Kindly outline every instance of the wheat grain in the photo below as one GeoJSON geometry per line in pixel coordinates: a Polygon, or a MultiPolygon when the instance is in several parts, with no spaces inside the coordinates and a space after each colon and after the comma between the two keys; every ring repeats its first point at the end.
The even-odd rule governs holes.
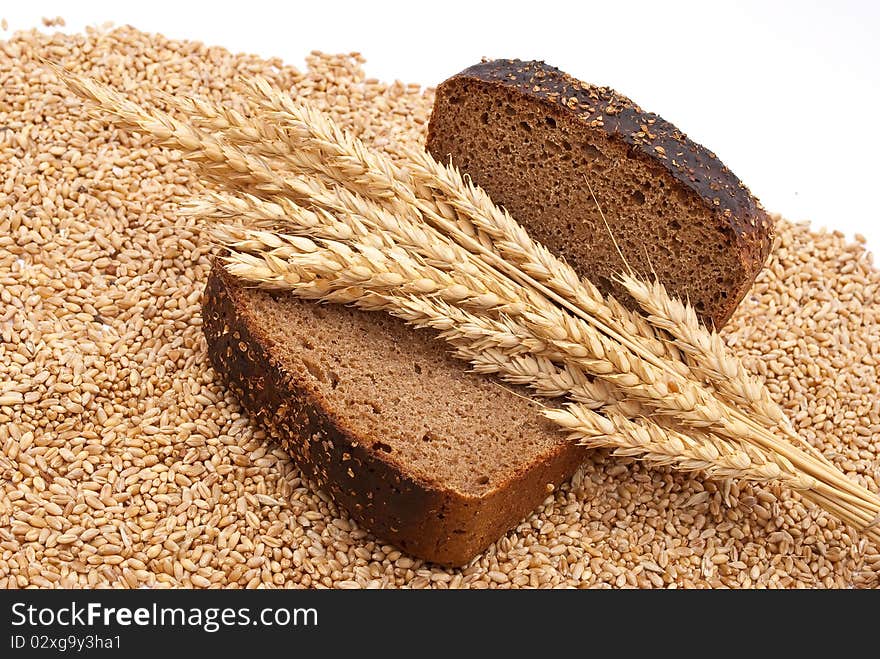
{"type": "MultiPolygon", "coordinates": [[[[0,587],[24,588],[39,583],[68,587],[181,586],[187,557],[214,586],[329,587],[347,579],[368,587],[408,586],[417,577],[432,588],[519,587],[873,587],[880,572],[880,557],[851,531],[774,485],[713,482],[591,454],[571,485],[560,487],[537,512],[465,570],[446,570],[417,561],[398,568],[403,556],[352,524],[342,531],[343,514],[306,482],[288,458],[267,449],[260,430],[245,420],[205,365],[197,304],[210,262],[195,227],[176,212],[199,185],[192,170],[137,136],[125,136],[81,115],[71,94],[50,82],[37,57],[63,57],[65,66],[145,97],[160,89],[179,96],[206,96],[232,107],[235,75],[259,73],[296,92],[368,141],[419,144],[431,107],[432,96],[416,88],[365,79],[357,56],[308,56],[309,70],[302,73],[270,61],[172,40],[126,28],[79,35],[20,33],[0,46],[0,69],[16,92],[7,96],[7,130],[0,131],[3,213],[0,217],[0,330],[7,351],[0,360],[1,380],[26,398],[0,414],[0,587]],[[96,516],[80,509],[80,494],[94,482],[109,478],[122,503],[96,516]],[[246,524],[238,503],[254,506],[254,494],[269,493],[288,508],[254,507],[260,530],[246,524]],[[161,410],[172,433],[140,434],[138,423],[151,423],[152,410],[161,410]],[[132,541],[124,556],[100,556],[96,549],[105,542],[123,547],[122,532],[132,541]],[[194,542],[173,552],[166,539],[196,531],[194,542]],[[82,415],[69,413],[58,404],[72,395],[85,407],[82,415]],[[252,455],[261,463],[239,478],[240,462],[252,455]],[[500,585],[486,575],[492,570],[507,574],[510,582],[500,585]],[[41,490],[37,460],[51,464],[41,490]],[[68,146],[59,157],[33,145],[68,146]],[[189,475],[193,487],[180,486],[169,473],[189,475]],[[137,363],[139,386],[131,389],[128,370],[137,363]],[[83,321],[94,310],[107,325],[83,321]],[[21,306],[35,294],[42,300],[36,308],[21,306]],[[265,559],[261,570],[247,566],[255,558],[265,559]],[[163,523],[165,506],[177,513],[163,523]],[[52,524],[69,530],[58,536],[52,524]]],[[[722,334],[782,405],[801,434],[822,449],[844,472],[875,490],[880,407],[876,346],[878,273],[861,245],[847,243],[843,235],[777,220],[777,241],[769,265],[722,334]]]]}

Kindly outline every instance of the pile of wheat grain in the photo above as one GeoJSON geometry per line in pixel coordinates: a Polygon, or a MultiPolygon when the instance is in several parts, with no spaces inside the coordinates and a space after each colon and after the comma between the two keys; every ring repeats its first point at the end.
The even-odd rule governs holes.
{"type": "MultiPolygon", "coordinates": [[[[208,263],[206,243],[179,208],[199,188],[191,170],[175,157],[92,119],[35,58],[48,57],[139,97],[155,90],[209,97],[236,107],[231,84],[239,74],[264,76],[331,114],[377,148],[421,140],[432,98],[415,86],[385,85],[364,78],[358,57],[311,56],[305,74],[264,60],[126,29],[78,36],[23,34],[0,46],[0,174],[0,448],[0,586],[178,586],[442,586],[863,586],[876,584],[880,557],[836,521],[782,489],[731,484],[726,487],[608,457],[600,453],[531,517],[463,571],[432,569],[375,542],[304,481],[283,453],[269,449],[207,367],[198,306],[208,263]]],[[[874,490],[880,410],[877,375],[880,277],[860,247],[782,222],[773,261],[725,335],[785,406],[804,437],[824,448],[851,477],[874,490]]]]}

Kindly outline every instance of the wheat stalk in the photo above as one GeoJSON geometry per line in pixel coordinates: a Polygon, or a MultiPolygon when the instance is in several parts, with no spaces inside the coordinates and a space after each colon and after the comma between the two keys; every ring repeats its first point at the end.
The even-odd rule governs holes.
{"type": "MultiPolygon", "coordinates": [[[[67,80],[73,89],[112,112],[122,125],[151,133],[158,143],[182,149],[210,178],[268,199],[287,197],[303,205],[341,215],[352,213],[364,217],[392,215],[381,211],[381,203],[400,210],[407,231],[423,220],[430,224],[423,233],[455,243],[472,255],[470,262],[479,271],[485,286],[514,286],[523,295],[526,310],[513,321],[500,314],[499,318],[475,317],[479,321],[500,324],[471,345],[476,350],[499,348],[514,354],[532,354],[580,368],[614,385],[622,393],[695,433],[717,433],[730,441],[746,441],[767,452],[774,463],[816,480],[809,496],[846,521],[863,528],[876,520],[880,502],[874,495],[845,478],[839,471],[776,437],[767,427],[696,382],[690,369],[665,348],[662,355],[645,335],[645,321],[618,322],[619,310],[595,294],[588,284],[573,281],[561,261],[547,261],[547,253],[501,211],[484,213],[492,204],[482,191],[463,180],[457,172],[433,162],[427,154],[410,154],[406,174],[421,181],[409,189],[397,170],[384,168],[391,163],[365,150],[359,142],[343,142],[344,134],[327,133],[327,142],[340,141],[337,151],[315,151],[321,158],[315,176],[279,174],[263,159],[160,112],[148,112],[95,82],[67,80]],[[385,182],[388,194],[373,194],[367,199],[343,184],[329,189],[326,181],[347,176],[340,163],[347,158],[370,175],[361,180],[385,182]]],[[[471,320],[458,317],[463,327],[449,326],[450,318],[426,317],[417,306],[429,299],[464,314],[468,312],[431,296],[395,297],[395,315],[438,329],[447,337],[475,329],[471,320]]],[[[317,277],[308,282],[313,296],[332,301],[355,301],[360,307],[389,310],[389,297],[360,286],[332,289],[326,280],[317,277]]],[[[316,264],[305,257],[295,267],[306,273],[316,264]]],[[[244,254],[252,267],[260,260],[252,254],[244,254]]],[[[283,265],[280,259],[272,264],[277,269],[283,265]]]]}
{"type": "MultiPolygon", "coordinates": [[[[745,436],[762,446],[778,452],[782,458],[794,461],[809,474],[825,479],[849,492],[847,499],[850,507],[867,503],[871,512],[858,515],[862,525],[872,521],[880,509],[870,493],[841,477],[825,466],[812,463],[799,453],[782,444],[770,433],[755,424],[739,411],[727,409],[702,391],[699,387],[679,376],[673,384],[676,391],[671,391],[663,382],[663,371],[671,371],[673,375],[678,375],[675,369],[665,368],[662,362],[659,369],[651,363],[638,363],[638,356],[654,362],[636,344],[636,360],[628,360],[625,350],[633,345],[632,341],[622,340],[623,347],[610,343],[592,329],[577,324],[573,326],[580,331],[574,341],[565,341],[572,336],[557,336],[557,346],[574,350],[576,354],[568,356],[579,360],[577,365],[588,368],[610,369],[615,385],[631,388],[628,393],[660,412],[676,415],[679,420],[698,428],[719,424],[718,430],[733,437],[745,436]],[[595,339],[590,345],[598,350],[601,356],[597,359],[580,355],[586,335],[595,339]],[[627,367],[634,365],[643,371],[634,378],[627,367]],[[609,355],[613,358],[609,363],[601,358],[609,355]],[[612,373],[616,367],[622,373],[612,373]]],[[[556,324],[537,315],[530,319],[536,325],[551,329],[556,324]]],[[[460,242],[465,242],[470,250],[474,250],[474,243],[454,230],[450,230],[460,242]]],[[[614,338],[619,338],[616,333],[610,332],[614,338]]],[[[477,243],[476,252],[482,249],[477,243]]],[[[560,319],[560,309],[555,312],[560,319]]]]}

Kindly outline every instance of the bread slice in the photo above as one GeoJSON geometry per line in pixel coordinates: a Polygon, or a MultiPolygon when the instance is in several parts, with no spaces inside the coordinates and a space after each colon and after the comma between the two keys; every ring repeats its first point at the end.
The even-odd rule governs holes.
{"type": "Polygon", "coordinates": [[[416,556],[445,565],[463,565],[536,508],[554,487],[570,477],[585,455],[540,415],[535,404],[484,376],[469,373],[464,363],[449,356],[446,344],[427,331],[413,329],[389,315],[301,301],[285,293],[271,293],[246,287],[215,263],[203,298],[203,325],[210,358],[216,372],[230,384],[246,409],[271,430],[308,476],[316,481],[366,529],[416,556]]]}
{"type": "Polygon", "coordinates": [[[627,261],[640,273],[655,272],[672,292],[691,301],[705,322],[723,326],[753,283],[770,251],[772,222],[743,184],[713,154],[657,115],[645,112],[627,98],[608,88],[591,86],[539,61],[495,60],[472,66],[438,86],[426,147],[438,161],[450,160],[511,213],[530,233],[604,291],[634,305],[613,277],[624,267],[587,186],[589,182],[627,261]]]}

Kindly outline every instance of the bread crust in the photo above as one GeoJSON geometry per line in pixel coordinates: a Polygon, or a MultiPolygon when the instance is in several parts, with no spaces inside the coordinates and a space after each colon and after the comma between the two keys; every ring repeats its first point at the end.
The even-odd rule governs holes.
{"type": "MultiPolygon", "coordinates": [[[[579,80],[541,61],[498,59],[474,65],[451,77],[438,86],[435,96],[438,100],[454,93],[461,83],[476,82],[514,92],[544,106],[548,112],[575,118],[589,128],[603,131],[607,136],[620,140],[628,146],[632,154],[666,170],[677,182],[696,195],[717,219],[720,227],[729,234],[744,271],[743,283],[720,307],[722,311],[707,320],[720,327],[727,321],[765,263],[772,246],[772,220],[749,190],[711,151],[691,140],[673,125],[655,114],[646,112],[628,98],[607,87],[598,87],[579,80]]],[[[429,124],[427,148],[436,158],[448,158],[434,146],[442,141],[433,121],[429,124]]]]}
{"type": "Polygon", "coordinates": [[[318,390],[285,369],[273,352],[273,345],[247,313],[245,296],[253,295],[215,262],[203,298],[203,325],[210,360],[216,372],[234,391],[244,408],[278,438],[304,473],[320,485],[366,529],[415,556],[443,565],[463,566],[529,514],[557,486],[571,476],[584,457],[584,449],[562,440],[536,464],[524,464],[507,482],[482,496],[467,495],[411,475],[373,447],[373,438],[359,436],[344,425],[318,390]]]}

